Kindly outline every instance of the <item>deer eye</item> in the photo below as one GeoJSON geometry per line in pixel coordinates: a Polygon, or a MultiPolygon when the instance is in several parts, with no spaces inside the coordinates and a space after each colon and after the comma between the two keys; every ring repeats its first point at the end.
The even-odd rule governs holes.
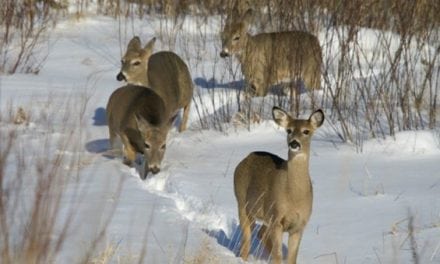
{"type": "Polygon", "coordinates": [[[148,143],[144,143],[145,150],[146,149],[150,149],[150,145],[148,143]]]}
{"type": "Polygon", "coordinates": [[[160,149],[163,150],[167,149],[166,148],[166,144],[165,144],[163,145],[162,145],[160,149]]]}
{"type": "Polygon", "coordinates": [[[240,36],[236,36],[232,39],[235,41],[239,40],[240,38],[240,36]]]}
{"type": "Polygon", "coordinates": [[[136,61],[132,63],[132,65],[137,66],[141,64],[141,62],[140,61],[136,61]]]}
{"type": "Polygon", "coordinates": [[[286,129],[286,131],[289,135],[290,134],[293,132],[292,129],[286,129]]]}
{"type": "Polygon", "coordinates": [[[125,64],[125,60],[121,60],[121,64],[125,64]]]}
{"type": "Polygon", "coordinates": [[[304,129],[302,133],[305,135],[308,135],[310,132],[310,130],[305,129],[305,131],[304,129]]]}

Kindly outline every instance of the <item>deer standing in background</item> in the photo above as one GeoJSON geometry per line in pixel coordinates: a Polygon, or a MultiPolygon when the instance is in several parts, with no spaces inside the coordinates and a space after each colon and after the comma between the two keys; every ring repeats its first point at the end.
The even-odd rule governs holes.
{"type": "Polygon", "coordinates": [[[249,24],[252,18],[252,12],[250,9],[241,16],[238,11],[226,19],[226,23],[221,33],[222,49],[220,56],[224,58],[235,54],[241,65],[242,72],[246,81],[251,88],[251,92],[258,96],[267,96],[269,86],[287,81],[296,86],[293,92],[298,106],[299,100],[299,89],[298,80],[303,80],[305,85],[308,89],[320,89],[320,84],[322,60],[322,51],[317,37],[309,33],[302,31],[291,31],[283,32],[263,33],[252,36],[248,32],[249,24]]]}
{"type": "Polygon", "coordinates": [[[310,145],[314,131],[324,123],[324,115],[321,110],[317,110],[306,120],[293,118],[284,110],[274,107],[272,111],[274,121],[287,131],[288,161],[267,152],[255,152],[251,153],[239,163],[234,172],[234,190],[238,205],[238,212],[242,235],[240,255],[246,261],[248,257],[251,243],[251,233],[257,219],[262,221],[262,225],[258,235],[265,248],[271,255],[274,263],[281,263],[282,257],[282,238],[283,232],[288,232],[288,263],[295,264],[302,235],[305,227],[310,217],[312,210],[313,191],[309,171],[310,145]]]}

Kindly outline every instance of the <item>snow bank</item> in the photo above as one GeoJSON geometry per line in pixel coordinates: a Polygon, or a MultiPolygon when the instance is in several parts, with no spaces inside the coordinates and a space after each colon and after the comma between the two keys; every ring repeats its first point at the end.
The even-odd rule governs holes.
{"type": "Polygon", "coordinates": [[[365,153],[378,153],[383,154],[389,157],[397,158],[402,157],[411,157],[416,158],[422,155],[429,155],[440,154],[440,140],[434,131],[408,131],[397,133],[394,138],[389,136],[385,139],[371,140],[365,143],[363,148],[364,148],[365,153]]]}

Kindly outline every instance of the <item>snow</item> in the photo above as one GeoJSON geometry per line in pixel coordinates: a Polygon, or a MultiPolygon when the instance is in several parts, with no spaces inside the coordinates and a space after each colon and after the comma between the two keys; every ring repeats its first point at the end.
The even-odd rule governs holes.
{"type": "MultiPolygon", "coordinates": [[[[71,263],[77,261],[81,251],[90,243],[107,216],[112,216],[103,244],[117,245],[117,255],[135,258],[140,257],[142,248],[146,248],[146,263],[179,263],[194,256],[206,244],[219,263],[243,263],[237,255],[239,248],[239,230],[236,203],[233,191],[233,172],[236,165],[251,151],[265,150],[286,158],[287,154],[285,132],[268,119],[253,125],[250,130],[225,124],[225,131],[201,130],[195,102],[192,106],[189,130],[179,134],[175,127],[170,133],[161,172],[142,182],[136,168],[129,168],[123,165],[120,158],[111,159],[104,154],[108,147],[108,133],[104,118],[104,109],[111,92],[123,84],[116,81],[120,56],[132,34],[139,34],[144,43],[154,36],[163,21],[135,21],[133,26],[138,32],[123,31],[125,35],[121,41],[118,34],[119,22],[103,16],[60,23],[53,32],[49,55],[39,75],[22,75],[0,76],[0,108],[4,117],[11,107],[21,106],[32,113],[32,123],[26,127],[19,127],[20,146],[27,146],[28,153],[37,153],[47,141],[51,142],[49,152],[80,158],[80,163],[63,167],[67,171],[75,170],[66,186],[61,213],[65,218],[72,207],[76,210],[73,228],[69,233],[69,242],[58,257],[57,263],[71,263]],[[56,143],[72,134],[75,141],[64,149],[56,143]]],[[[440,144],[438,134],[430,130],[399,132],[393,137],[365,141],[361,154],[353,146],[338,141],[328,120],[313,138],[310,169],[314,191],[314,201],[312,217],[305,231],[299,253],[298,263],[410,263],[412,259],[408,237],[408,211],[415,217],[415,236],[422,263],[440,263],[440,144]]],[[[219,18],[214,18],[211,27],[202,28],[189,17],[182,28],[194,37],[202,30],[208,37],[206,47],[201,47],[205,59],[197,62],[195,48],[187,49],[192,53],[181,56],[192,59],[190,67],[199,97],[193,101],[205,102],[204,112],[209,116],[236,99],[236,93],[222,85],[226,81],[232,81],[224,66],[225,62],[218,60],[218,41],[219,18]],[[213,85],[215,89],[207,89],[206,85],[213,85]],[[205,84],[212,77],[214,81],[205,84]]],[[[250,263],[265,263],[268,259],[254,244],[250,263]]],[[[374,49],[374,32],[369,31],[360,40],[367,48],[374,49]]],[[[15,127],[2,118],[1,133],[15,127]]],[[[182,55],[185,50],[177,41],[176,52],[182,55]]],[[[156,50],[164,49],[168,44],[159,41],[156,50]]],[[[11,171],[16,168],[12,159],[11,171]]]]}
{"type": "Polygon", "coordinates": [[[426,155],[432,155],[439,154],[439,148],[440,144],[439,140],[432,132],[426,131],[414,131],[409,132],[401,132],[396,135],[394,139],[392,138],[388,138],[384,140],[372,141],[368,142],[364,147],[366,152],[373,152],[379,150],[381,153],[386,154],[392,157],[406,157],[417,158],[417,156],[425,154],[426,155]]]}

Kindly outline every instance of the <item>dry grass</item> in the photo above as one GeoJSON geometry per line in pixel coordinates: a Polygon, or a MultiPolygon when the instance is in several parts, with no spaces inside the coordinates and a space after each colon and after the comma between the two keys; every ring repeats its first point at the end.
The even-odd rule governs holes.
{"type": "MultiPolygon", "coordinates": [[[[203,52],[210,43],[217,45],[206,32],[199,32],[198,36],[187,36],[181,26],[190,14],[199,24],[204,25],[209,17],[214,14],[226,17],[252,9],[256,19],[252,23],[253,32],[292,30],[302,30],[326,36],[321,44],[325,60],[322,72],[322,86],[325,95],[316,98],[316,107],[326,108],[330,119],[336,124],[334,132],[343,140],[355,144],[360,151],[365,138],[393,136],[400,130],[431,129],[438,127],[440,72],[438,66],[440,62],[440,35],[438,31],[440,24],[440,2],[435,0],[410,1],[402,0],[360,0],[352,1],[318,0],[314,1],[298,0],[279,0],[271,1],[257,0],[241,1],[233,0],[209,1],[187,0],[183,1],[165,0],[98,0],[97,13],[130,20],[148,15],[159,17],[163,23],[156,33],[167,48],[176,50],[176,43],[184,43],[183,54],[193,72],[199,70],[205,58],[203,52]],[[367,32],[376,35],[370,41],[376,42],[371,50],[366,48],[362,37],[367,32]],[[332,43],[339,46],[335,49],[332,43]]],[[[38,73],[46,56],[36,56],[47,31],[55,22],[66,6],[65,2],[46,0],[41,2],[43,7],[38,9],[24,1],[9,1],[0,8],[0,24],[2,37],[0,43],[0,72],[12,73],[17,71],[38,73]],[[12,44],[19,48],[16,53],[8,52],[12,44]],[[24,16],[17,10],[26,10],[24,16]],[[26,19],[15,19],[21,15],[26,19]],[[22,36],[14,40],[12,36],[22,36]]],[[[221,98],[214,92],[211,99],[194,98],[200,118],[201,127],[224,130],[224,124],[232,121],[237,110],[242,110],[245,116],[252,117],[254,112],[245,113],[250,109],[263,118],[267,105],[279,104],[283,107],[295,104],[291,99],[279,96],[275,99],[248,103],[237,90],[233,89],[237,99],[232,102],[230,94],[221,98]],[[228,100],[220,104],[227,106],[212,114],[206,109],[206,105],[218,106],[218,100],[228,100]]],[[[219,75],[232,77],[220,81],[233,83],[241,80],[240,69],[229,63],[220,62],[216,59],[211,72],[204,76],[207,80],[219,75]]],[[[91,5],[89,0],[73,0],[79,13],[86,12],[91,5]]],[[[249,128],[252,120],[244,120],[249,128]]],[[[316,97],[313,93],[308,93],[311,99],[316,97]]],[[[304,104],[303,110],[311,107],[304,104]]]]}
{"type": "MultiPolygon", "coordinates": [[[[80,126],[75,126],[83,117],[76,119],[77,115],[73,115],[59,111],[55,113],[39,113],[33,109],[14,108],[11,104],[9,109],[2,109],[0,116],[0,243],[0,262],[5,264],[14,263],[54,263],[60,255],[68,246],[72,233],[73,228],[80,217],[77,213],[77,207],[81,204],[84,190],[79,190],[78,179],[82,162],[80,145],[82,135],[80,126]],[[30,113],[38,113],[30,118],[30,113]],[[66,197],[66,187],[70,189],[66,197]],[[60,135],[53,138],[53,133],[60,135]],[[53,120],[60,120],[61,124],[53,120]]],[[[81,263],[88,263],[99,249],[98,245],[103,241],[107,227],[113,215],[110,207],[110,213],[102,215],[100,225],[96,227],[96,235],[78,259],[82,259],[81,263]]],[[[75,104],[67,102],[64,107],[75,105],[81,107],[81,103],[75,104]]],[[[72,108],[73,112],[77,113],[76,108],[72,108]]],[[[106,251],[106,255],[111,255],[106,251]]]]}
{"type": "Polygon", "coordinates": [[[0,7],[0,74],[12,74],[17,72],[38,74],[42,66],[48,55],[47,51],[42,48],[49,46],[48,37],[48,33],[56,23],[60,10],[66,8],[53,0],[30,1],[24,0],[5,0],[0,7]]]}
{"type": "MultiPolygon", "coordinates": [[[[216,14],[221,14],[228,20],[232,14],[242,13],[249,7],[253,8],[256,19],[252,23],[253,32],[292,30],[302,30],[325,35],[321,39],[324,61],[322,72],[322,80],[323,96],[317,96],[310,92],[303,98],[302,111],[311,107],[307,102],[314,98],[315,106],[327,109],[329,118],[335,123],[334,132],[344,141],[353,143],[361,151],[364,140],[374,137],[394,136],[399,130],[432,129],[438,127],[438,100],[440,77],[440,53],[438,28],[440,27],[440,20],[436,14],[440,11],[440,3],[434,0],[416,1],[393,0],[343,1],[320,0],[314,1],[297,0],[293,1],[282,0],[270,1],[253,0],[249,1],[218,1],[216,7],[210,6],[216,14]],[[373,43],[374,47],[366,47],[364,34],[371,34],[369,41],[373,43]],[[232,12],[234,8],[239,12],[232,12]]],[[[197,93],[194,99],[202,128],[212,128],[224,131],[224,123],[237,122],[236,111],[241,110],[240,117],[250,117],[246,119],[240,118],[239,122],[250,128],[254,116],[264,117],[266,107],[276,104],[289,108],[295,103],[287,96],[275,95],[273,100],[252,100],[244,99],[240,91],[231,86],[231,92],[236,94],[237,100],[231,100],[231,94],[224,96],[213,92],[211,98],[203,98],[197,93]],[[213,113],[207,108],[219,108],[213,113]]],[[[167,21],[174,25],[157,34],[162,35],[167,47],[174,50],[177,43],[185,43],[183,52],[193,72],[200,71],[200,66],[205,58],[199,55],[195,58],[187,54],[194,54],[194,47],[204,48],[208,43],[217,44],[209,40],[209,36],[203,32],[189,41],[181,27],[188,14],[197,15],[192,18],[203,23],[212,12],[204,11],[205,5],[198,2],[189,0],[173,6],[173,12],[166,11],[167,1],[126,2],[131,11],[136,10],[143,13],[141,2],[149,7],[145,14],[153,13],[175,18],[167,21]]],[[[220,75],[233,77],[233,79],[216,80],[225,83],[239,82],[242,76],[232,62],[225,63],[215,60],[211,75],[202,76],[207,80],[220,75]]]]}
{"type": "Polygon", "coordinates": [[[97,250],[91,258],[86,262],[81,263],[88,264],[111,264],[109,263],[118,264],[125,264],[140,263],[144,263],[142,259],[139,254],[135,254],[128,252],[124,252],[120,246],[120,242],[118,243],[111,242],[101,249],[101,251],[97,250]]]}
{"type": "Polygon", "coordinates": [[[188,256],[184,259],[183,263],[188,264],[216,264],[223,263],[220,258],[216,255],[212,248],[210,241],[206,240],[201,243],[200,247],[192,256],[188,256]]]}
{"type": "MultiPolygon", "coordinates": [[[[405,0],[346,0],[342,1],[330,0],[277,0],[273,1],[251,0],[238,8],[245,11],[250,5],[260,19],[253,22],[256,32],[299,29],[315,33],[324,32],[326,39],[340,43],[335,51],[330,42],[321,44],[324,54],[323,83],[324,93],[319,104],[327,109],[329,118],[336,124],[335,132],[342,140],[354,143],[361,149],[363,141],[370,137],[384,137],[402,130],[425,129],[438,129],[440,68],[440,37],[438,32],[440,25],[440,2],[436,0],[409,1],[405,0]],[[377,41],[371,53],[363,47],[361,38],[366,29],[375,33],[377,41]],[[397,43],[391,43],[390,36],[398,39],[397,43]]],[[[31,109],[10,108],[6,113],[0,113],[0,239],[0,258],[2,263],[51,263],[66,245],[75,212],[70,211],[65,219],[58,218],[64,189],[70,178],[76,178],[77,170],[64,170],[65,165],[70,168],[81,168],[83,161],[77,156],[66,156],[62,153],[70,145],[74,145],[76,138],[71,133],[56,142],[50,141],[50,134],[41,139],[41,148],[29,152],[24,146],[23,126],[30,122],[38,122],[38,117],[31,115],[31,109]],[[36,158],[29,158],[30,152],[36,158]],[[59,149],[55,155],[53,149],[59,149]]],[[[19,1],[7,0],[0,7],[0,73],[11,73],[19,72],[38,73],[47,55],[38,53],[42,44],[46,43],[47,32],[57,21],[63,6],[54,5],[55,1],[19,1]],[[28,3],[42,3],[40,9],[28,3]]],[[[196,15],[201,26],[212,13],[227,16],[236,5],[236,1],[228,0],[215,1],[134,0],[100,0],[98,4],[98,13],[131,19],[157,13],[171,19],[172,31],[160,32],[167,41],[170,48],[175,48],[176,42],[189,43],[185,58],[193,68],[201,67],[204,55],[198,51],[211,43],[208,34],[203,32],[193,39],[185,39],[180,28],[188,14],[196,15]],[[198,55],[192,58],[194,48],[198,55]]],[[[274,96],[274,100],[245,102],[236,87],[229,87],[234,88],[222,95],[213,92],[211,98],[195,95],[194,103],[199,112],[201,127],[225,130],[225,123],[233,121],[250,128],[249,123],[264,118],[264,109],[274,104],[292,104],[286,98],[274,96]],[[248,107],[256,112],[236,115],[236,110],[248,107]],[[218,105],[227,105],[212,115],[207,106],[214,108],[218,105]]],[[[103,239],[107,228],[105,223],[97,233],[97,237],[84,253],[81,263],[106,263],[119,259],[118,246],[112,245],[102,250],[97,246],[103,239]]],[[[197,253],[187,259],[184,263],[221,263],[205,242],[197,253]]],[[[227,82],[240,81],[239,68],[227,63],[228,69],[215,68],[225,65],[215,59],[213,68],[206,79],[220,75],[232,76],[227,82]]],[[[79,14],[91,4],[89,0],[74,0],[79,14]]],[[[413,221],[408,221],[408,238],[414,238],[413,221]]],[[[414,263],[418,262],[417,248],[411,239],[414,263]]]]}

